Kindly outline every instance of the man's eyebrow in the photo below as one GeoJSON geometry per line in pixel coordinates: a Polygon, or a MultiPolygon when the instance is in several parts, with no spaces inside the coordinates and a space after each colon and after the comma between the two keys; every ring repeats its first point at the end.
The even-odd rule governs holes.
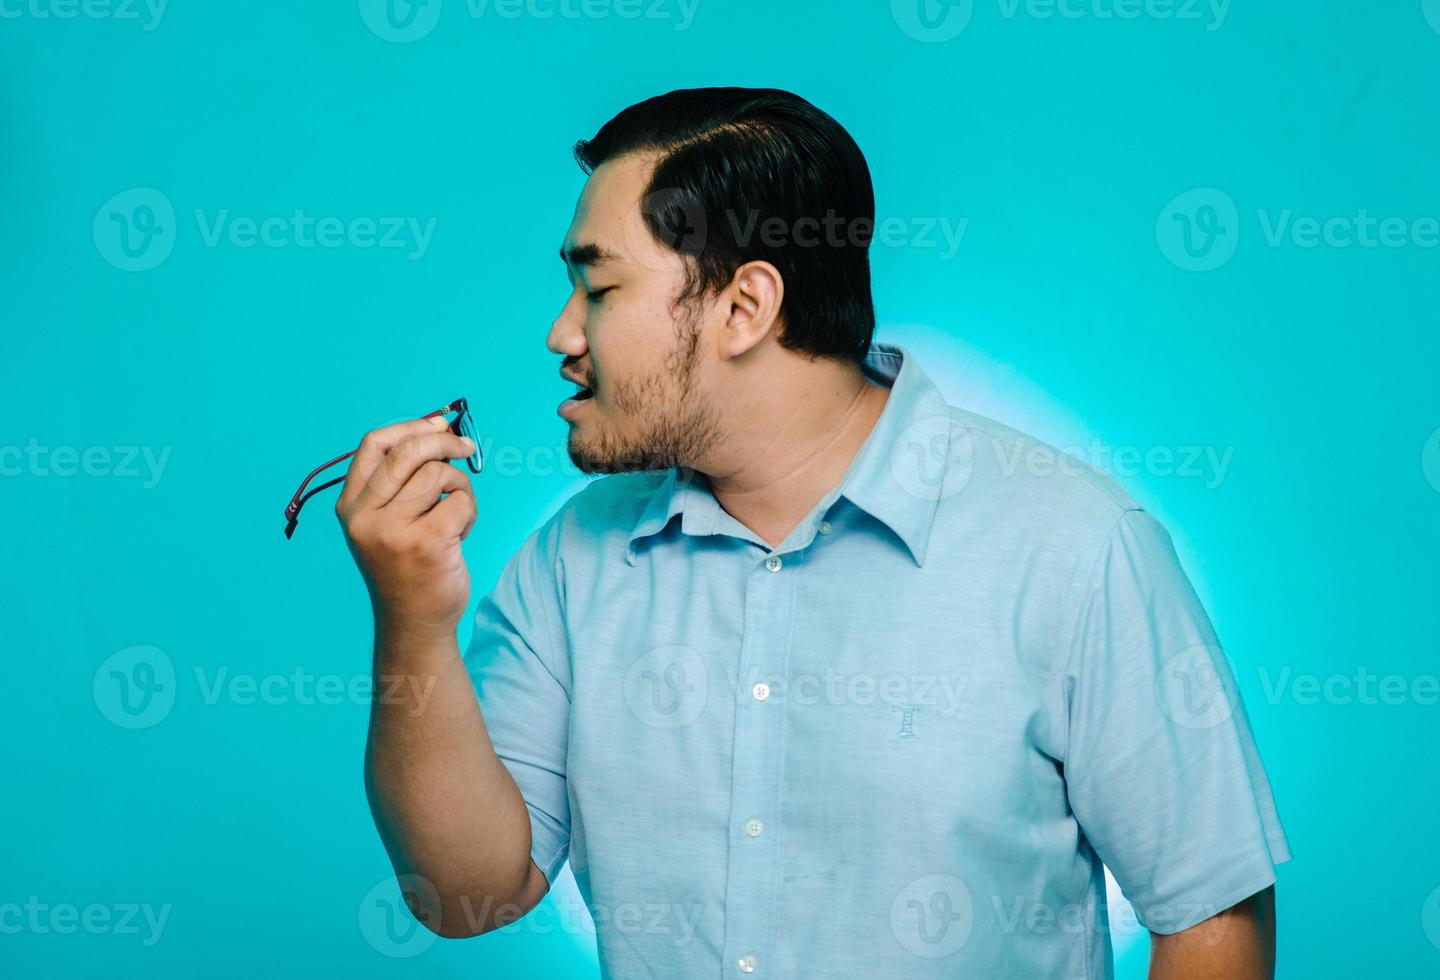
{"type": "Polygon", "coordinates": [[[619,256],[615,253],[595,243],[579,243],[567,249],[563,245],[558,252],[562,261],[573,268],[586,267],[597,267],[605,263],[618,260],[619,256]]]}

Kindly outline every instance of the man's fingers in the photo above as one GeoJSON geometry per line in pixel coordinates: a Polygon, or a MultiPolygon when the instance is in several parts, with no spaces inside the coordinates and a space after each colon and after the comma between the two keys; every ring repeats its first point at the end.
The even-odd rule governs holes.
{"type": "Polygon", "coordinates": [[[471,488],[468,477],[459,468],[444,461],[430,460],[423,463],[385,507],[385,511],[410,520],[417,518],[437,505],[443,494],[470,494],[471,488]]]}
{"type": "MultiPolygon", "coordinates": [[[[383,456],[353,503],[357,509],[372,509],[386,506],[393,500],[405,493],[403,489],[414,474],[427,462],[463,458],[473,452],[473,444],[447,431],[433,432],[409,436],[393,446],[383,456]]],[[[421,510],[426,509],[434,500],[429,500],[421,510]]]]}
{"type": "Polygon", "coordinates": [[[421,523],[432,526],[437,532],[449,537],[459,537],[462,541],[467,536],[474,523],[476,512],[476,504],[466,477],[455,470],[466,482],[466,489],[452,493],[433,507],[420,519],[421,523]]]}
{"type": "Polygon", "coordinates": [[[337,508],[343,509],[356,500],[365,488],[375,470],[388,452],[404,440],[413,436],[441,431],[449,426],[442,415],[427,419],[416,419],[379,428],[366,434],[350,464],[337,508]]]}

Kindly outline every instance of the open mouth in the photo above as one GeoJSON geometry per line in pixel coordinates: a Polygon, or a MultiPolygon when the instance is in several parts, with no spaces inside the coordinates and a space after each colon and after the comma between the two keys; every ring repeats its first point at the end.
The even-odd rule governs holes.
{"type": "Polygon", "coordinates": [[[579,410],[580,403],[594,399],[595,394],[594,390],[570,379],[576,390],[572,395],[561,402],[557,409],[558,414],[563,418],[571,420],[579,410]]]}

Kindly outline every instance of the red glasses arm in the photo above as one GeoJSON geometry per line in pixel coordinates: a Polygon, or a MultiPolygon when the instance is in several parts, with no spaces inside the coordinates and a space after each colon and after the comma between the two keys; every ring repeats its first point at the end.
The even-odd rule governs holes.
{"type": "MultiPolygon", "coordinates": [[[[298,513],[305,500],[309,497],[341,482],[346,478],[342,475],[318,486],[307,493],[307,488],[312,480],[323,471],[354,456],[358,451],[358,447],[315,468],[302,482],[285,509],[285,516],[287,520],[286,537],[290,537],[293,533],[298,513]]],[[[456,410],[462,400],[458,400],[442,408],[422,415],[421,420],[443,415],[456,410]]]]}

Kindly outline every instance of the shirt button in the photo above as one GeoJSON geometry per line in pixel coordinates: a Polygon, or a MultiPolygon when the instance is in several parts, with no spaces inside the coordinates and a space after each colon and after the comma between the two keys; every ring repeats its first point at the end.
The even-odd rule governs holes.
{"type": "Polygon", "coordinates": [[[743,973],[752,973],[756,970],[757,962],[756,957],[750,954],[745,954],[740,957],[738,961],[739,970],[743,973]]]}
{"type": "Polygon", "coordinates": [[[820,534],[825,535],[831,533],[832,529],[832,525],[827,521],[822,521],[817,528],[820,534]]]}
{"type": "Polygon", "coordinates": [[[757,837],[763,832],[763,823],[757,819],[750,819],[745,826],[745,830],[748,836],[752,837],[757,837]]]}
{"type": "Polygon", "coordinates": [[[782,566],[782,559],[778,556],[772,555],[765,560],[765,565],[770,572],[778,572],[782,566]]]}
{"type": "Polygon", "coordinates": [[[765,701],[768,697],[770,693],[770,689],[766,683],[761,682],[755,684],[752,688],[752,695],[756,701],[765,701]]]}

